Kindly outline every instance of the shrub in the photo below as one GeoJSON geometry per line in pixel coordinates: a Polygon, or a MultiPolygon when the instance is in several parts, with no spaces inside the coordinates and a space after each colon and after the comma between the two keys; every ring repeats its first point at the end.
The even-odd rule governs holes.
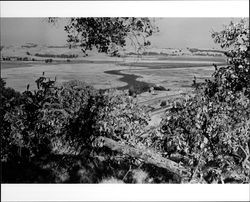
{"type": "Polygon", "coordinates": [[[147,123],[148,117],[144,110],[138,107],[131,97],[125,95],[125,93],[111,92],[107,93],[97,90],[83,82],[77,81],[71,81],[59,85],[54,81],[42,76],[37,81],[37,90],[33,92],[27,90],[21,94],[22,100],[21,104],[7,111],[4,108],[4,120],[8,123],[11,128],[8,135],[11,139],[11,143],[18,148],[23,148],[27,149],[29,158],[39,158],[43,155],[55,152],[60,153],[62,149],[70,148],[75,152],[91,148],[93,139],[101,135],[121,140],[121,139],[135,143],[136,141],[134,137],[142,131],[147,123]]]}
{"type": "MultiPolygon", "coordinates": [[[[25,154],[28,159],[24,159],[23,153],[19,152],[19,157],[25,160],[42,155],[49,153],[51,149],[51,141],[50,139],[53,134],[53,128],[50,124],[49,119],[44,117],[44,109],[48,104],[53,102],[53,92],[51,88],[55,81],[45,81],[45,77],[40,77],[40,84],[42,85],[42,89],[39,89],[33,93],[31,91],[27,90],[21,94],[22,99],[21,103],[10,110],[5,112],[4,120],[8,122],[11,128],[9,132],[8,137],[12,139],[11,144],[20,149],[19,150],[23,149],[27,152],[25,154]]],[[[12,156],[12,151],[8,153],[12,156]]]]}
{"type": "Polygon", "coordinates": [[[0,79],[0,104],[1,102],[0,109],[0,122],[1,122],[0,126],[1,136],[1,160],[6,161],[12,147],[12,142],[13,140],[10,135],[11,128],[11,124],[7,121],[5,119],[5,114],[10,111],[17,106],[21,104],[22,100],[21,94],[13,89],[5,87],[6,83],[1,77],[0,79]]]}
{"type": "Polygon", "coordinates": [[[137,93],[135,89],[133,88],[135,87],[130,87],[128,91],[130,97],[131,96],[136,96],[137,93]]]}
{"type": "MultiPolygon", "coordinates": [[[[204,99],[204,96],[197,95],[189,100],[178,103],[165,115],[165,118],[162,123],[162,131],[165,135],[164,145],[164,149],[169,155],[174,154],[180,154],[190,158],[187,166],[194,167],[199,166],[199,169],[205,178],[209,176],[204,171],[212,170],[225,177],[225,174],[229,172],[234,172],[237,165],[241,168],[240,172],[246,177],[248,173],[244,173],[249,169],[242,164],[247,158],[249,151],[250,114],[250,102],[245,96],[240,93],[231,98],[230,102],[221,102],[214,100],[204,99]],[[243,151],[243,155],[238,152],[243,151]]],[[[243,181],[250,179],[242,179],[243,181]]]]}
{"type": "Polygon", "coordinates": [[[129,95],[131,96],[135,96],[142,93],[150,91],[150,89],[151,89],[153,85],[151,84],[149,84],[144,82],[140,82],[134,85],[129,88],[129,95]]]}
{"type": "Polygon", "coordinates": [[[250,99],[249,95],[250,79],[250,71],[249,62],[247,59],[249,52],[249,31],[244,21],[236,24],[231,23],[228,28],[219,33],[213,33],[216,42],[220,43],[222,47],[229,47],[233,46],[233,49],[226,53],[231,59],[230,64],[226,67],[217,68],[216,64],[212,80],[208,80],[205,84],[197,87],[196,94],[188,99],[175,103],[170,111],[166,113],[165,117],[162,122],[162,131],[165,137],[162,143],[164,150],[169,156],[178,154],[184,156],[187,160],[183,163],[192,169],[192,175],[191,179],[202,179],[209,183],[216,182],[230,182],[234,181],[244,183],[249,183],[249,178],[250,128],[250,99]]]}
{"type": "Polygon", "coordinates": [[[164,99],[163,102],[162,100],[160,106],[163,107],[167,105],[167,103],[164,99]]]}
{"type": "Polygon", "coordinates": [[[102,108],[100,115],[100,129],[105,136],[112,137],[112,139],[123,140],[135,144],[137,143],[138,139],[137,139],[144,130],[145,127],[148,123],[149,117],[147,113],[145,112],[144,108],[141,108],[134,99],[130,97],[125,95],[125,93],[117,91],[107,93],[104,98],[105,100],[106,106],[102,108]]]}
{"type": "MultiPolygon", "coordinates": [[[[57,171],[47,163],[57,155],[63,155],[58,158],[71,154],[78,156],[81,151],[81,156],[89,160],[83,168],[89,174],[93,169],[98,170],[102,163],[100,160],[97,161],[99,166],[92,167],[88,165],[93,163],[92,157],[101,153],[105,156],[106,166],[109,166],[110,162],[118,166],[122,160],[115,160],[114,154],[92,146],[93,141],[99,136],[105,136],[134,145],[139,143],[141,134],[147,124],[148,116],[142,108],[138,107],[137,103],[129,96],[122,92],[116,91],[101,91],[97,90],[83,82],[77,81],[72,81],[60,84],[43,76],[36,80],[37,86],[37,90],[31,92],[28,85],[26,90],[21,94],[5,87],[5,83],[1,80],[1,102],[5,103],[1,110],[1,133],[3,137],[1,144],[2,149],[1,162],[5,162],[4,166],[5,170],[4,181],[17,182],[19,178],[28,182],[33,179],[38,180],[35,176],[31,176],[32,179],[25,177],[27,168],[33,169],[46,167],[51,169],[53,176],[62,171],[57,171]],[[16,179],[11,178],[7,173],[6,168],[14,172],[16,179]]],[[[72,170],[68,164],[62,167],[60,160],[55,162],[59,169],[66,169],[73,181],[77,171],[72,170]]],[[[87,182],[95,182],[98,177],[102,178],[102,175],[98,176],[87,182]]],[[[86,176],[82,176],[81,181],[86,178],[86,176]]],[[[32,170],[34,175],[38,171],[32,170]]],[[[49,179],[43,178],[47,183],[49,179]]],[[[111,167],[107,170],[112,170],[111,167]]]]}
{"type": "Polygon", "coordinates": [[[45,63],[52,63],[53,61],[53,59],[45,59],[45,63]]]}
{"type": "Polygon", "coordinates": [[[162,91],[166,91],[166,88],[162,86],[154,86],[154,90],[162,91]]]}

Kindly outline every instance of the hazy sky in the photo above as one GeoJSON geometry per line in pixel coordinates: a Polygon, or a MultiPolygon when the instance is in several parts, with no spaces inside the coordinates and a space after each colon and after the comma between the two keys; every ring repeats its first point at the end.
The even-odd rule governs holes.
{"type": "MultiPolygon", "coordinates": [[[[231,21],[237,21],[240,19],[230,18],[156,18],[156,22],[160,30],[161,31],[151,38],[152,45],[155,47],[164,48],[170,47],[175,48],[195,47],[200,48],[218,48],[218,44],[216,46],[211,38],[211,30],[219,31],[223,29],[223,25],[227,25],[231,21]]],[[[1,18],[1,44],[4,45],[25,44],[27,42],[31,42],[41,44],[58,45],[62,45],[66,43],[67,34],[64,30],[64,26],[66,22],[66,19],[62,20],[55,26],[48,24],[44,18],[1,18]]]]}

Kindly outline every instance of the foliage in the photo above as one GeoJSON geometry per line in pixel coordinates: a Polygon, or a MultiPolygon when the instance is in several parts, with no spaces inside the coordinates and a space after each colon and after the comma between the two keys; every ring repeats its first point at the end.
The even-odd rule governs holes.
{"type": "Polygon", "coordinates": [[[163,91],[167,91],[167,89],[165,87],[161,86],[154,86],[154,90],[163,91]]]}
{"type": "MultiPolygon", "coordinates": [[[[113,56],[119,54],[118,50],[126,45],[128,39],[130,40],[132,45],[138,52],[142,52],[145,47],[150,45],[150,41],[146,39],[154,33],[158,31],[158,28],[153,24],[149,18],[143,18],[121,17],[112,18],[108,17],[89,17],[87,18],[71,18],[67,26],[65,26],[65,30],[68,34],[68,41],[72,46],[79,45],[81,46],[84,53],[88,50],[92,50],[93,47],[96,47],[99,52],[109,53],[113,56]]],[[[49,18],[49,22],[55,22],[55,18],[49,18]]]]}
{"type": "MultiPolygon", "coordinates": [[[[8,93],[1,93],[1,98],[6,99],[6,106],[12,100],[20,99],[20,102],[8,108],[1,108],[2,119],[6,124],[2,126],[4,144],[1,146],[5,152],[1,159],[2,162],[12,162],[17,160],[21,163],[26,162],[39,161],[43,161],[42,159],[55,154],[78,154],[83,151],[89,151],[93,150],[92,145],[93,140],[100,135],[110,137],[121,140],[128,141],[132,144],[136,144],[136,134],[140,134],[147,122],[148,118],[147,114],[141,109],[137,105],[129,96],[124,93],[99,91],[83,82],[77,81],[71,81],[58,85],[54,79],[53,81],[43,76],[36,80],[37,86],[37,90],[31,92],[28,85],[26,91],[14,98],[10,89],[8,93]]],[[[3,84],[2,86],[3,92],[7,91],[3,84]]]]}
{"type": "Polygon", "coordinates": [[[167,106],[167,101],[166,100],[162,100],[160,106],[163,107],[167,106]]]}
{"type": "Polygon", "coordinates": [[[107,104],[102,110],[100,114],[100,130],[106,136],[111,137],[115,140],[120,140],[128,142],[131,144],[136,145],[138,142],[138,138],[144,130],[145,126],[147,126],[149,118],[149,115],[145,112],[144,108],[139,107],[137,103],[132,97],[128,96],[122,92],[114,91],[115,92],[110,92],[106,95],[105,100],[107,104]]]}
{"type": "Polygon", "coordinates": [[[247,28],[245,20],[235,24],[231,23],[223,32],[213,33],[212,37],[223,47],[234,47],[225,54],[230,58],[229,66],[218,68],[215,64],[215,71],[211,80],[206,81],[206,83],[197,87],[195,95],[174,104],[171,110],[167,112],[163,121],[161,129],[165,136],[163,142],[163,147],[168,156],[179,154],[186,158],[185,165],[193,169],[193,177],[189,180],[204,180],[209,183],[216,182],[229,182],[234,181],[244,183],[249,183],[249,179],[250,127],[250,99],[249,95],[250,83],[249,50],[249,28],[247,28]]]}
{"type": "Polygon", "coordinates": [[[1,77],[0,79],[0,104],[1,102],[0,109],[0,119],[1,125],[0,123],[1,139],[1,160],[6,158],[6,154],[7,155],[11,145],[10,145],[13,140],[11,139],[9,135],[9,131],[11,130],[11,126],[4,118],[6,111],[9,111],[16,106],[18,106],[21,102],[21,94],[10,88],[7,88],[5,87],[6,83],[1,77]]]}
{"type": "Polygon", "coordinates": [[[133,86],[132,84],[129,88],[129,92],[128,90],[129,96],[131,96],[135,97],[139,94],[150,91],[150,90],[155,87],[153,87],[154,85],[150,83],[142,82],[137,82],[136,84],[135,82],[133,86]]]}
{"type": "MultiPolygon", "coordinates": [[[[234,171],[236,166],[240,166],[243,173],[249,169],[245,163],[249,154],[249,147],[250,119],[250,102],[243,94],[238,94],[233,97],[235,98],[230,98],[230,102],[221,102],[215,99],[214,100],[206,99],[202,96],[198,95],[185,101],[176,104],[165,116],[166,117],[162,124],[162,131],[165,135],[163,146],[168,155],[174,154],[178,153],[187,157],[191,160],[186,165],[194,168],[198,165],[202,172],[211,169],[225,174],[229,171],[234,171]]],[[[245,176],[249,176],[247,172],[245,176]]]]}
{"type": "Polygon", "coordinates": [[[249,33],[249,28],[247,20],[241,20],[239,23],[235,24],[231,22],[229,26],[225,28],[225,30],[218,32],[213,33],[212,36],[214,38],[215,42],[220,44],[222,48],[226,48],[228,49],[225,54],[228,58],[229,66],[222,68],[218,69],[215,65],[216,70],[213,76],[215,78],[215,82],[209,84],[208,90],[208,94],[214,94],[218,92],[222,96],[229,91],[233,93],[238,92],[243,92],[250,99],[250,67],[249,69],[250,62],[249,58],[250,58],[249,33]]]}
{"type": "MultiPolygon", "coordinates": [[[[50,152],[51,148],[50,139],[52,134],[53,128],[48,120],[44,116],[44,108],[50,104],[54,102],[55,98],[53,96],[54,93],[52,88],[54,81],[50,81],[45,82],[46,78],[42,76],[38,81],[38,90],[32,93],[32,92],[28,90],[29,86],[27,86],[27,90],[23,92],[21,96],[22,100],[20,104],[11,109],[6,111],[4,115],[4,120],[10,124],[10,130],[7,136],[13,140],[9,144],[19,150],[19,152],[9,151],[8,154],[7,159],[14,155],[18,155],[14,157],[17,157],[21,159],[30,160],[31,157],[37,157],[41,155],[45,155],[50,152]],[[25,152],[21,153],[23,149],[25,152]]],[[[6,149],[11,148],[12,147],[7,147],[6,149]]]]}

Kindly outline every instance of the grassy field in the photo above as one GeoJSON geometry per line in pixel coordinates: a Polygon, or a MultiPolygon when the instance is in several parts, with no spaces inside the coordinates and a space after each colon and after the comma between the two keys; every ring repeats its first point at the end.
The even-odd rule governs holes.
{"type": "Polygon", "coordinates": [[[104,73],[104,71],[111,70],[117,70],[125,68],[111,63],[92,62],[94,63],[75,63],[63,64],[65,63],[57,64],[33,64],[33,65],[21,63],[20,67],[16,62],[12,65],[8,65],[10,68],[2,68],[1,77],[4,78],[7,83],[7,86],[11,87],[19,91],[22,91],[26,89],[27,84],[30,84],[30,89],[36,89],[35,80],[41,76],[44,71],[46,76],[52,79],[56,77],[58,82],[62,82],[76,79],[78,80],[82,80],[92,85],[97,88],[112,88],[122,86],[127,84],[117,80],[123,76],[116,75],[112,75],[104,73]]]}
{"type": "Polygon", "coordinates": [[[149,69],[168,69],[179,68],[196,67],[201,67],[211,66],[213,63],[218,64],[226,64],[224,63],[208,62],[204,63],[203,61],[189,62],[181,62],[177,60],[173,62],[166,61],[168,62],[153,62],[155,61],[149,62],[142,62],[128,63],[120,64],[124,66],[129,66],[130,68],[137,67],[143,67],[149,69]]]}
{"type": "Polygon", "coordinates": [[[169,57],[171,60],[158,60],[158,58],[149,58],[145,57],[137,62],[131,62],[132,60],[123,61],[110,58],[98,60],[99,59],[89,59],[74,61],[68,63],[64,61],[58,61],[51,64],[46,64],[42,61],[30,62],[15,61],[7,62],[1,62],[1,75],[6,81],[8,86],[15,88],[17,90],[22,91],[26,89],[27,84],[30,84],[31,88],[35,88],[35,80],[45,72],[45,74],[53,79],[53,78],[57,77],[57,81],[61,82],[76,79],[82,80],[94,86],[94,87],[103,89],[110,88],[116,88],[125,89],[137,84],[153,83],[161,85],[173,91],[181,91],[190,87],[194,76],[199,80],[203,80],[210,77],[213,71],[212,63],[222,64],[223,57],[219,61],[217,57],[214,58],[208,57],[206,61],[203,56],[199,62],[199,57],[179,57],[169,57]]]}
{"type": "Polygon", "coordinates": [[[53,60],[53,62],[51,63],[45,63],[45,61],[43,60],[39,61],[5,61],[1,61],[1,69],[19,68],[20,67],[30,67],[36,65],[49,65],[54,64],[52,65],[70,64],[93,64],[91,63],[100,64],[106,64],[115,63],[115,61],[108,61],[102,60],[98,61],[84,60],[70,60],[70,62],[68,62],[65,60],[53,60]]]}
{"type": "Polygon", "coordinates": [[[183,88],[191,87],[194,77],[195,76],[198,82],[204,81],[206,79],[210,78],[215,68],[210,65],[211,66],[205,66],[205,67],[200,65],[199,67],[187,67],[175,68],[153,69],[154,68],[148,69],[141,69],[133,70],[135,69],[127,70],[122,71],[125,73],[134,74],[140,76],[138,80],[146,82],[158,84],[163,86],[168,89],[183,88]]]}
{"type": "Polygon", "coordinates": [[[2,70],[6,69],[15,68],[26,67],[30,67],[36,64],[33,62],[17,62],[13,61],[9,62],[1,61],[1,68],[2,70]]]}

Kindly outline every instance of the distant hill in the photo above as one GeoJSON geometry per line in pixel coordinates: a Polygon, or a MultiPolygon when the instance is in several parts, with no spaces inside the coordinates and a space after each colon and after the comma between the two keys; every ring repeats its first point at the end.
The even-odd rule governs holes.
{"type": "Polygon", "coordinates": [[[25,43],[27,44],[20,46],[23,48],[34,48],[38,46],[37,44],[33,43],[25,43]]]}
{"type": "MultiPolygon", "coordinates": [[[[142,53],[142,55],[149,56],[224,56],[224,51],[220,50],[211,49],[207,49],[189,48],[184,49],[176,48],[160,48],[162,49],[155,48],[151,48],[146,50],[142,53]]],[[[126,55],[130,56],[135,55],[139,55],[134,51],[129,51],[131,52],[127,52],[126,55]]]]}
{"type": "Polygon", "coordinates": [[[1,56],[4,57],[9,57],[13,58],[18,57],[26,57],[33,58],[37,59],[41,57],[46,58],[70,58],[85,57],[85,55],[81,50],[80,48],[74,48],[70,49],[67,45],[61,45],[57,46],[51,45],[40,45],[33,43],[27,43],[23,45],[17,45],[7,46],[1,47],[1,56]]]}
{"type": "MultiPolygon", "coordinates": [[[[1,57],[13,57],[11,58],[20,57],[27,57],[31,59],[33,58],[38,60],[44,58],[60,58],[64,59],[67,58],[76,59],[80,59],[87,56],[82,52],[81,47],[78,46],[69,48],[69,45],[39,45],[35,43],[27,43],[23,45],[1,46],[1,57]]],[[[153,47],[155,48],[149,48],[144,50],[144,52],[140,53],[144,56],[150,56],[154,57],[159,56],[159,57],[178,56],[204,56],[204,57],[208,56],[215,57],[213,56],[219,57],[224,56],[224,52],[221,50],[209,49],[187,48],[182,49],[180,48],[159,48],[153,47]]],[[[120,56],[127,57],[133,56],[137,56],[138,54],[134,49],[126,50],[124,49],[120,51],[120,56]]],[[[97,56],[97,51],[93,50],[88,52],[88,57],[95,56],[101,57],[99,52],[97,56]]],[[[107,58],[109,56],[105,54],[107,58]]]]}

